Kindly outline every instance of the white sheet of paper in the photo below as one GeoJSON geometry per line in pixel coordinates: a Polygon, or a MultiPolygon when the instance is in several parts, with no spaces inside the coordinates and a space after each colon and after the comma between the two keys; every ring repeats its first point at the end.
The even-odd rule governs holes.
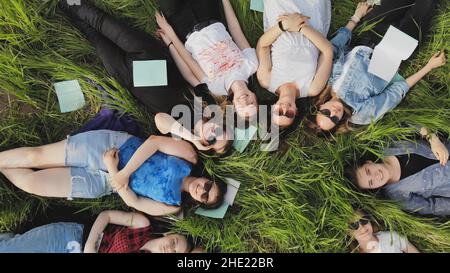
{"type": "Polygon", "coordinates": [[[227,183],[227,191],[224,197],[224,201],[230,205],[231,206],[233,205],[234,201],[240,186],[240,182],[230,178],[226,178],[225,180],[227,183]]]}
{"type": "Polygon", "coordinates": [[[418,41],[394,27],[390,26],[382,40],[375,48],[369,65],[368,72],[377,76],[388,82],[390,82],[398,70],[402,61],[407,60],[412,54],[418,45],[418,41]]]}

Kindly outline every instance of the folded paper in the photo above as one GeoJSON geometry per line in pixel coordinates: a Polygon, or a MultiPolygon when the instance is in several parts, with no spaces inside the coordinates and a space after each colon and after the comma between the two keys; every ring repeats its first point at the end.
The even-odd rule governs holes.
{"type": "Polygon", "coordinates": [[[137,87],[164,86],[167,86],[168,82],[167,73],[167,62],[164,60],[151,60],[147,61],[133,61],[133,76],[134,86],[137,87]]]}
{"type": "Polygon", "coordinates": [[[233,147],[238,151],[241,153],[244,151],[250,142],[250,141],[254,139],[255,135],[257,132],[257,127],[253,126],[249,126],[249,127],[245,129],[235,128],[235,134],[233,143],[233,147]]]}
{"type": "Polygon", "coordinates": [[[264,12],[264,0],[251,0],[250,5],[250,9],[256,11],[260,12],[264,12]]]}
{"type": "Polygon", "coordinates": [[[80,85],[77,80],[72,80],[70,81],[66,81],[55,83],[54,85],[60,108],[61,113],[65,113],[75,111],[81,109],[85,104],[85,99],[80,85]]]}
{"type": "Polygon", "coordinates": [[[418,41],[403,32],[392,26],[391,25],[382,40],[375,48],[369,65],[368,72],[388,82],[392,80],[399,68],[402,61],[407,60],[418,46],[418,41]]]}

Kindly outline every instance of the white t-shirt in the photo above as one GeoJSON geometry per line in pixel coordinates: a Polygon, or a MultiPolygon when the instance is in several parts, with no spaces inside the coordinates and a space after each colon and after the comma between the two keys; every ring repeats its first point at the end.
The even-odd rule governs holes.
{"type": "Polygon", "coordinates": [[[251,48],[240,50],[231,37],[222,23],[215,23],[211,25],[191,34],[186,42],[185,46],[199,64],[205,73],[207,77],[201,81],[206,83],[211,92],[218,96],[228,95],[228,91],[234,81],[242,80],[248,82],[248,78],[255,73],[258,67],[258,61],[255,49],[251,48]]]}
{"type": "Polygon", "coordinates": [[[373,242],[373,245],[366,246],[370,249],[374,249],[370,253],[403,253],[403,249],[407,249],[408,244],[408,240],[404,237],[399,235],[396,231],[393,232],[386,231],[373,234],[378,238],[379,242],[373,242]]]}
{"type": "MultiPolygon", "coordinates": [[[[286,83],[296,83],[297,87],[300,91],[300,97],[308,97],[309,89],[316,73],[319,55],[319,49],[305,36],[298,32],[285,32],[273,43],[271,51],[272,57],[272,70],[269,91],[275,93],[280,86],[286,83]]],[[[265,9],[264,14],[264,28],[266,31],[278,23],[277,18],[283,14],[297,12],[310,17],[309,25],[321,33],[326,37],[330,26],[331,18],[331,4],[330,0],[284,0],[280,1],[268,0],[264,0],[265,9]]]]}

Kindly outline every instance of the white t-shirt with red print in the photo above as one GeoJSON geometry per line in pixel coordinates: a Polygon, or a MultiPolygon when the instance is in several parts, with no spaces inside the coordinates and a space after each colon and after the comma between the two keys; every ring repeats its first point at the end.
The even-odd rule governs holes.
{"type": "Polygon", "coordinates": [[[258,61],[255,49],[251,48],[240,50],[227,31],[225,27],[222,23],[215,23],[191,34],[186,42],[185,46],[204,71],[207,77],[201,81],[207,84],[210,91],[217,96],[227,96],[230,88],[234,81],[242,80],[248,82],[248,79],[257,71],[258,65],[258,61]]]}

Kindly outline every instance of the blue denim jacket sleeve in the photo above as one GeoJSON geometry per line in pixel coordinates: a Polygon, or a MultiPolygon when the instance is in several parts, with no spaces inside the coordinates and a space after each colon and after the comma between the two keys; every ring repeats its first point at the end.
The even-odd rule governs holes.
{"type": "Polygon", "coordinates": [[[355,124],[361,125],[365,125],[370,124],[373,119],[375,121],[381,118],[385,114],[395,108],[402,100],[410,89],[408,85],[405,80],[402,79],[397,81],[392,82],[383,92],[366,100],[361,106],[357,113],[352,116],[351,122],[355,124]]]}
{"type": "Polygon", "coordinates": [[[334,38],[331,39],[331,41],[333,48],[335,58],[339,57],[341,54],[345,52],[346,48],[350,42],[352,37],[352,32],[346,28],[342,27],[338,29],[337,33],[334,38]]]}
{"type": "Polygon", "coordinates": [[[404,202],[403,203],[404,209],[408,211],[415,212],[422,214],[428,215],[445,216],[450,215],[450,198],[443,197],[439,197],[435,196],[426,198],[422,196],[415,194],[411,194],[410,199],[404,202]]]}

